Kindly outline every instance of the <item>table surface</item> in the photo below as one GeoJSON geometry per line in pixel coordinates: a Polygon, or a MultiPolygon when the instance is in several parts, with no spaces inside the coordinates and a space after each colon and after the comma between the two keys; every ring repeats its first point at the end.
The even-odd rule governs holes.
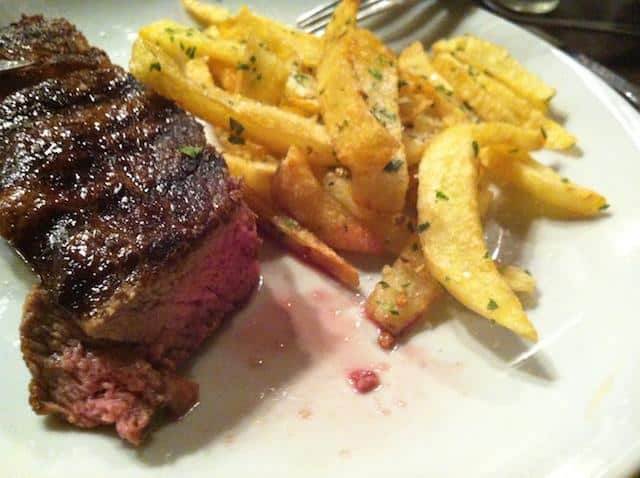
{"type": "MultiPolygon", "coordinates": [[[[640,85],[640,39],[635,37],[579,31],[547,27],[535,27],[564,43],[571,50],[582,52],[633,82],[640,85]]],[[[554,18],[577,18],[593,20],[603,20],[635,25],[640,29],[640,0],[560,0],[560,4],[557,9],[547,16],[554,18]]]]}

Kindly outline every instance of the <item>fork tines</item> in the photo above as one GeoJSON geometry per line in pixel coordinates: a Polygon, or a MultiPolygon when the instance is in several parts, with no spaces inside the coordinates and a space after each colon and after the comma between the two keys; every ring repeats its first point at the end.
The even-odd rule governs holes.
{"type": "MultiPolygon", "coordinates": [[[[296,23],[299,28],[311,33],[322,30],[328,23],[336,7],[341,2],[337,1],[333,1],[314,8],[298,17],[296,23]]],[[[359,8],[357,20],[363,20],[386,10],[391,7],[400,3],[398,0],[363,0],[359,8]]]]}

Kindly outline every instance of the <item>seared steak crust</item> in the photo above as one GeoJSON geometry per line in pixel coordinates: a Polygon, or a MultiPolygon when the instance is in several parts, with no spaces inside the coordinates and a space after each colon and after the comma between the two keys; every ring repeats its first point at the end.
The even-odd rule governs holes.
{"type": "Polygon", "coordinates": [[[258,281],[256,219],[242,201],[239,185],[229,177],[220,154],[206,144],[202,127],[188,114],[146,88],[118,66],[112,65],[104,52],[90,46],[82,34],[66,21],[23,16],[22,20],[0,30],[0,58],[33,60],[35,65],[3,77],[0,83],[0,232],[29,263],[42,280],[26,301],[21,331],[23,355],[32,374],[30,402],[37,413],[56,413],[77,426],[88,427],[114,423],[121,436],[137,444],[154,411],[165,406],[179,413],[191,406],[197,398],[197,385],[176,375],[175,370],[219,325],[223,317],[245,299],[258,281]]]}
{"type": "MultiPolygon", "coordinates": [[[[4,99],[0,106],[0,231],[32,265],[59,304],[72,310],[90,313],[124,281],[137,279],[156,263],[181,250],[185,244],[228,219],[239,201],[234,186],[227,179],[221,160],[212,149],[191,157],[178,151],[183,146],[204,147],[205,140],[202,128],[182,110],[143,87],[130,75],[116,65],[99,69],[72,71],[61,77],[48,79],[33,87],[19,89],[4,99]]],[[[46,38],[44,47],[30,49],[30,59],[39,60],[39,54],[65,56],[64,49],[91,51],[82,37],[64,21],[36,22],[32,17],[21,21],[27,27],[22,30],[15,25],[9,28],[20,39],[35,40],[46,38]],[[60,42],[51,31],[67,35],[69,39],[60,42]],[[37,36],[37,25],[43,25],[45,35],[37,36]]],[[[25,51],[16,46],[3,53],[25,51]]],[[[2,38],[13,38],[3,33],[2,38]]]]}

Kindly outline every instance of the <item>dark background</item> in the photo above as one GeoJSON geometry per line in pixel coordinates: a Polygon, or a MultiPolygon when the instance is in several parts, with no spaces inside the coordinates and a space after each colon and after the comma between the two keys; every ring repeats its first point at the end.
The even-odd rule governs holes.
{"type": "MultiPolygon", "coordinates": [[[[633,82],[640,85],[640,37],[606,34],[537,26],[535,27],[560,40],[571,50],[582,52],[633,82]]],[[[640,30],[640,0],[560,0],[560,4],[556,10],[545,16],[557,18],[575,18],[612,21],[619,23],[634,25],[640,30]]]]}

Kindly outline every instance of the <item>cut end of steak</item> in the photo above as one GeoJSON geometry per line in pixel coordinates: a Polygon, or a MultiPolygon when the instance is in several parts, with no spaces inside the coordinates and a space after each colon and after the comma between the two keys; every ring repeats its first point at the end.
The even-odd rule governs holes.
{"type": "Polygon", "coordinates": [[[146,88],[118,66],[112,65],[105,53],[90,46],[82,34],[66,21],[23,16],[20,21],[0,30],[0,58],[34,60],[36,65],[0,81],[0,233],[29,263],[42,280],[26,300],[21,331],[23,356],[32,374],[30,401],[36,413],[57,415],[82,428],[114,424],[121,437],[137,444],[155,412],[164,407],[181,415],[197,401],[197,384],[177,375],[176,369],[219,326],[223,319],[248,297],[259,280],[257,254],[260,242],[256,232],[255,217],[242,200],[239,184],[230,178],[220,155],[206,143],[203,130],[193,117],[146,88]]]}
{"type": "Polygon", "coordinates": [[[53,302],[46,291],[36,286],[29,295],[24,307],[24,317],[21,328],[21,340],[24,357],[33,378],[30,385],[30,403],[37,414],[56,414],[74,425],[85,428],[114,424],[119,435],[133,444],[140,444],[145,429],[158,408],[167,407],[177,415],[185,413],[196,403],[198,395],[198,385],[170,371],[158,370],[131,346],[97,341],[85,336],[68,314],[53,302]]]}

